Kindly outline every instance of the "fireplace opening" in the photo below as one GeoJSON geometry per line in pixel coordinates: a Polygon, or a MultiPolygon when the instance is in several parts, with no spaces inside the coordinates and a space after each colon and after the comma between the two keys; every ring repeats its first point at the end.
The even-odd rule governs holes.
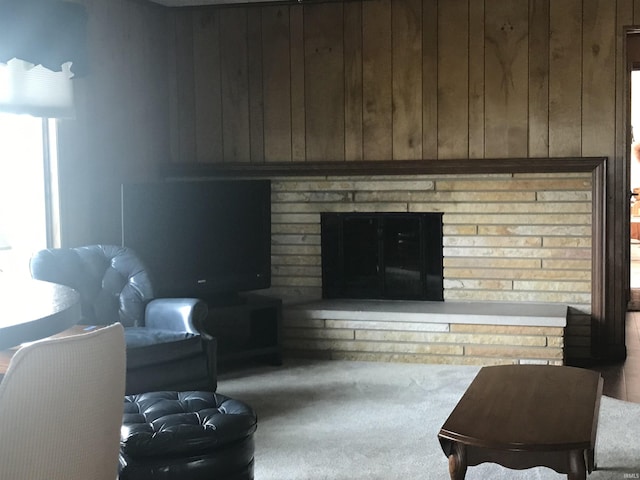
{"type": "Polygon", "coordinates": [[[322,283],[323,298],[426,300],[443,301],[443,274],[442,213],[321,213],[322,283]]]}

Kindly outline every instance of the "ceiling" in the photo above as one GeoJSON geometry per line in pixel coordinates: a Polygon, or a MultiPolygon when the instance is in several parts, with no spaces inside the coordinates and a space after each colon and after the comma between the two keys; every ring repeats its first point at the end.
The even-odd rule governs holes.
{"type": "MultiPolygon", "coordinates": [[[[281,0],[150,0],[156,3],[170,7],[198,6],[207,5],[217,5],[236,4],[259,3],[286,3],[281,0]]],[[[303,3],[303,0],[298,0],[298,3],[303,3]]],[[[285,2],[288,3],[295,3],[293,2],[285,2]]]]}

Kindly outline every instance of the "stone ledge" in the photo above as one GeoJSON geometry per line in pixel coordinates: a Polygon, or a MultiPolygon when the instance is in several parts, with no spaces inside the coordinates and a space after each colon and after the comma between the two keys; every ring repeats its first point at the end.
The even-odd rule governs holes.
{"type": "Polygon", "coordinates": [[[284,315],[304,316],[309,319],[360,320],[393,322],[394,321],[431,323],[532,326],[543,327],[566,327],[567,321],[568,305],[542,303],[470,302],[442,302],[378,300],[318,300],[299,304],[285,305],[284,315]]]}

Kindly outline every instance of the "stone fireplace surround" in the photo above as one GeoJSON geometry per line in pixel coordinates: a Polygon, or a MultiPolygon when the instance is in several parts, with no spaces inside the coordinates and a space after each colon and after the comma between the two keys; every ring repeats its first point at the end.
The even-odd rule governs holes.
{"type": "Polygon", "coordinates": [[[601,318],[604,305],[602,297],[602,224],[603,158],[574,158],[570,159],[528,159],[391,162],[343,162],[336,165],[289,164],[223,168],[222,175],[241,177],[267,176],[272,179],[272,293],[285,299],[283,333],[285,350],[294,355],[388,361],[489,364],[494,363],[562,363],[568,358],[589,357],[591,348],[592,324],[601,318]],[[435,211],[444,213],[445,311],[433,311],[427,302],[404,302],[400,309],[388,301],[385,305],[332,305],[321,301],[319,216],[321,211],[435,211]],[[473,317],[464,308],[470,308],[477,314],[473,317]]]}

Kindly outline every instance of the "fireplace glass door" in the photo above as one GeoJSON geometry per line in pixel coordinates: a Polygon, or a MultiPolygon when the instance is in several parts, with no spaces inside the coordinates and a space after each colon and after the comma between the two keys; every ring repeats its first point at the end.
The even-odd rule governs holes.
{"type": "Polygon", "coordinates": [[[381,234],[384,235],[382,248],[384,272],[384,288],[387,296],[394,298],[405,296],[412,298],[420,298],[422,293],[422,266],[425,254],[421,251],[421,223],[419,218],[411,217],[403,217],[397,218],[391,217],[383,220],[383,226],[381,234]]]}
{"type": "Polygon", "coordinates": [[[377,291],[380,287],[379,269],[380,255],[378,242],[379,228],[378,222],[374,218],[368,217],[346,217],[343,224],[343,250],[342,255],[344,288],[348,290],[352,296],[359,298],[368,295],[368,292],[377,291]]]}
{"type": "Polygon", "coordinates": [[[436,213],[324,213],[322,217],[322,250],[323,298],[409,299],[442,300],[442,214],[436,213]]]}

